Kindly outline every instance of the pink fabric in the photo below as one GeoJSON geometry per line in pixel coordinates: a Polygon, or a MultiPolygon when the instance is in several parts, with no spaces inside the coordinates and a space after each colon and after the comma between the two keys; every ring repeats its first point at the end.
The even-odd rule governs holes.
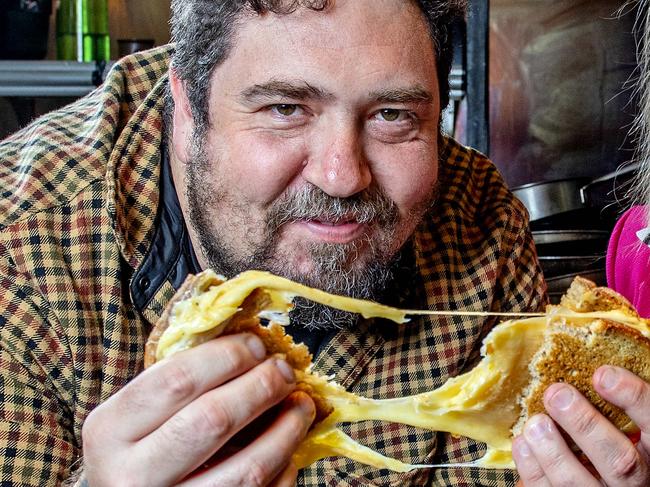
{"type": "Polygon", "coordinates": [[[642,317],[650,318],[650,247],[639,239],[637,232],[648,227],[647,212],[649,208],[637,206],[627,211],[616,224],[609,242],[607,257],[607,276],[608,286],[623,295],[634,304],[642,317]]]}

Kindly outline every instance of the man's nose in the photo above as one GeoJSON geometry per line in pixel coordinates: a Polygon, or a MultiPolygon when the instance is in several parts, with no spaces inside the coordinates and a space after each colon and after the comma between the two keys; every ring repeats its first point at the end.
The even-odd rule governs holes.
{"type": "Polygon", "coordinates": [[[321,189],[330,196],[345,198],[361,192],[370,185],[372,177],[368,162],[365,156],[359,133],[353,129],[343,129],[339,126],[337,130],[332,130],[329,137],[325,136],[315,144],[316,148],[311,153],[306,165],[303,170],[303,177],[308,181],[321,189]]]}

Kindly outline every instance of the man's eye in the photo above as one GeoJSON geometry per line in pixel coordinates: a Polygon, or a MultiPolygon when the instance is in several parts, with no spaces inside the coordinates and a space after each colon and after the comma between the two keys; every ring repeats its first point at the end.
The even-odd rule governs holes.
{"type": "Polygon", "coordinates": [[[379,113],[381,117],[384,121],[390,122],[394,122],[400,119],[401,114],[402,115],[401,110],[395,109],[382,109],[379,113]]]}
{"type": "Polygon", "coordinates": [[[279,114],[283,116],[288,117],[295,114],[298,108],[297,105],[291,104],[280,104],[273,107],[275,111],[279,114]]]}

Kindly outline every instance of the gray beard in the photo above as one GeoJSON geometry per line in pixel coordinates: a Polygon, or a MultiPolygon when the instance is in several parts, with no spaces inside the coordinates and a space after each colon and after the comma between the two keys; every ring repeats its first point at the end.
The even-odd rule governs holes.
{"type": "MultiPolygon", "coordinates": [[[[227,198],[224,192],[208,182],[213,180],[208,176],[213,166],[204,149],[203,138],[197,131],[194,135],[193,157],[187,169],[186,191],[189,208],[189,220],[198,238],[204,255],[210,267],[229,277],[251,269],[268,271],[308,286],[322,289],[328,292],[363,299],[380,300],[383,292],[392,281],[396,250],[389,254],[391,236],[400,220],[397,205],[379,188],[373,188],[348,198],[331,197],[315,186],[309,186],[305,190],[282,197],[271,206],[260,243],[252,248],[247,257],[238,257],[221,232],[209,210],[215,202],[227,198]],[[313,271],[306,274],[298,272],[277,255],[277,244],[284,224],[312,217],[327,218],[332,221],[353,215],[356,220],[371,227],[379,227],[382,231],[376,233],[382,237],[372,239],[367,236],[360,242],[355,241],[347,244],[312,243],[307,247],[313,263],[313,271]],[[360,258],[364,258],[366,266],[353,265],[360,258]],[[359,246],[365,246],[364,256],[360,254],[359,246]]],[[[291,323],[312,330],[348,329],[357,323],[358,315],[323,305],[298,297],[289,316],[291,323]]],[[[219,224],[247,226],[243,216],[238,222],[233,218],[223,218],[219,224]]],[[[238,216],[247,214],[244,205],[240,202],[230,201],[238,216]]],[[[427,205],[433,203],[433,195],[427,205]]]]}

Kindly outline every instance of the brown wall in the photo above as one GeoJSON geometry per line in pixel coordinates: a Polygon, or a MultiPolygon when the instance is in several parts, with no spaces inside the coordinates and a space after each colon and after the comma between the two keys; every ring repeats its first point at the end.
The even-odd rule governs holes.
{"type": "Polygon", "coordinates": [[[161,45],[169,42],[169,26],[170,0],[109,0],[109,18],[113,58],[117,55],[116,39],[143,38],[150,38],[155,40],[155,45],[161,45]]]}

